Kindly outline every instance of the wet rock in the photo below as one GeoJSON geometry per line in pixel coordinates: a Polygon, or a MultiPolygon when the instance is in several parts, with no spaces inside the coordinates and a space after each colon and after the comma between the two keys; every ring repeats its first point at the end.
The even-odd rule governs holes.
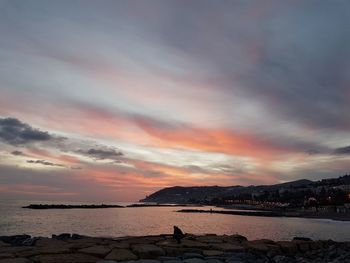
{"type": "Polygon", "coordinates": [[[91,255],[75,253],[76,254],[56,254],[38,255],[33,257],[32,259],[37,263],[95,263],[95,262],[100,259],[96,257],[91,255]]]}
{"type": "Polygon", "coordinates": [[[127,249],[121,249],[115,248],[117,249],[113,249],[105,258],[105,260],[114,260],[119,261],[136,260],[137,258],[137,256],[129,250],[127,249]]]}
{"type": "Polygon", "coordinates": [[[86,248],[85,248],[78,250],[78,252],[83,253],[94,255],[102,257],[106,256],[111,250],[111,248],[99,245],[100,246],[94,246],[86,248]]]}

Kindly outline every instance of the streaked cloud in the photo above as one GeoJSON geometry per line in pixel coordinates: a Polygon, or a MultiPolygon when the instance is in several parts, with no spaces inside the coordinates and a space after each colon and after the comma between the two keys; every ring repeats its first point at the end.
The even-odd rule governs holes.
{"type": "Polygon", "coordinates": [[[215,1],[152,0],[148,1],[58,1],[53,3],[41,0],[35,1],[0,1],[0,195],[64,199],[101,200],[135,200],[160,188],[173,185],[235,185],[273,183],[301,178],[316,179],[339,176],[350,171],[349,139],[350,135],[350,49],[349,44],[350,4],[346,1],[215,1]]]}

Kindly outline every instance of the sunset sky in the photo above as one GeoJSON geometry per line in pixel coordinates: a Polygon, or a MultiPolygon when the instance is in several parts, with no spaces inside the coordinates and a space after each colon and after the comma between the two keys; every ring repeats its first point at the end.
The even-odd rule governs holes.
{"type": "Polygon", "coordinates": [[[350,172],[350,1],[268,1],[210,0],[80,1],[0,0],[0,198],[51,200],[135,201],[161,188],[172,186],[273,184],[303,178],[313,180],[343,175],[350,172]]]}

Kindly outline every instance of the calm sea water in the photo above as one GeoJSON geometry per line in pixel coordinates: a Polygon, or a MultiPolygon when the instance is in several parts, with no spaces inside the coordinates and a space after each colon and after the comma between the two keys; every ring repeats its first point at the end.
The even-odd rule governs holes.
{"type": "MultiPolygon", "coordinates": [[[[53,202],[9,201],[0,201],[0,235],[21,234],[25,233],[35,236],[47,236],[65,232],[76,233],[93,236],[126,236],[164,234],[172,232],[172,226],[177,225],[185,232],[197,234],[211,233],[222,234],[232,234],[239,233],[251,239],[267,238],[277,240],[289,240],[295,236],[306,236],[315,239],[331,239],[339,241],[350,241],[350,222],[346,222],[318,219],[286,218],[251,217],[245,216],[210,214],[198,214],[178,213],[174,211],[183,207],[154,207],[132,208],[90,209],[55,210],[34,210],[20,208],[31,203],[55,203],[53,202]]],[[[74,201],[69,204],[82,204],[74,201]]]]}

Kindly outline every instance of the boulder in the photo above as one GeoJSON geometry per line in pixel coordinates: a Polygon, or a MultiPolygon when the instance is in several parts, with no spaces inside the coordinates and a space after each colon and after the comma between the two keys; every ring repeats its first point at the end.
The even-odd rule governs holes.
{"type": "Polygon", "coordinates": [[[137,258],[137,256],[129,250],[127,249],[121,249],[115,248],[117,249],[113,249],[105,258],[105,260],[112,260],[121,261],[136,260],[137,258]]]}
{"type": "Polygon", "coordinates": [[[156,258],[160,256],[164,256],[165,254],[164,250],[161,248],[155,245],[149,244],[135,244],[137,245],[133,245],[132,248],[133,252],[139,256],[139,257],[147,259],[156,258]]]}
{"type": "Polygon", "coordinates": [[[85,248],[78,250],[78,252],[83,253],[94,255],[102,257],[106,256],[111,250],[111,248],[104,246],[98,245],[100,246],[94,246],[86,248],[85,248]]]}

